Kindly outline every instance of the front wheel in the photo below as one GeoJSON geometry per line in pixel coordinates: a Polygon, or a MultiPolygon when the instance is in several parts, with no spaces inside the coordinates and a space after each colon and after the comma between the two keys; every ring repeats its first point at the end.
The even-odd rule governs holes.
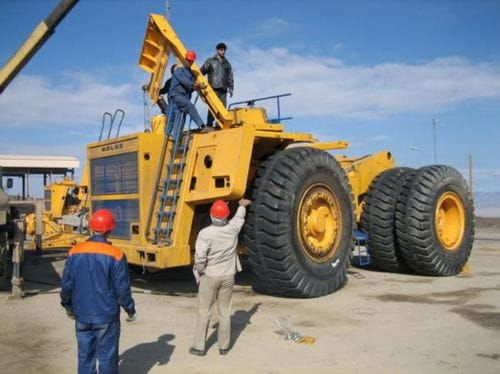
{"type": "Polygon", "coordinates": [[[346,273],[353,242],[354,217],[351,192],[345,174],[335,159],[327,152],[305,147],[287,150],[277,154],[264,162],[257,175],[252,195],[253,203],[250,208],[244,234],[251,266],[267,292],[286,296],[301,297],[317,297],[331,293],[340,288],[347,282],[346,273]]]}

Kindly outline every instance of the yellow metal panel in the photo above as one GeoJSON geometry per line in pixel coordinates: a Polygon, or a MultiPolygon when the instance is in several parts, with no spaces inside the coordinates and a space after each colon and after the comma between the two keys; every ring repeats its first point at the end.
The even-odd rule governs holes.
{"type": "Polygon", "coordinates": [[[253,127],[257,130],[276,131],[283,132],[283,127],[281,124],[277,124],[269,123],[266,112],[264,108],[249,107],[247,108],[238,108],[231,111],[234,117],[234,123],[237,125],[248,125],[253,127]]]}
{"type": "Polygon", "coordinates": [[[92,143],[87,146],[87,155],[88,159],[91,159],[110,156],[136,151],[138,145],[137,134],[131,135],[117,138],[97,143],[92,143]]]}
{"type": "Polygon", "coordinates": [[[188,160],[188,165],[193,165],[188,172],[188,178],[184,186],[189,188],[187,192],[186,202],[201,202],[213,200],[219,198],[236,199],[242,196],[246,188],[247,179],[252,151],[254,135],[253,129],[249,127],[241,127],[232,129],[193,136],[192,151],[188,160]]]}
{"type": "Polygon", "coordinates": [[[162,87],[162,84],[165,70],[168,63],[169,56],[171,49],[163,34],[150,17],[147,27],[146,34],[140,56],[139,66],[149,73],[151,74],[148,92],[153,102],[156,102],[159,96],[159,92],[162,87]]]}
{"type": "Polygon", "coordinates": [[[336,141],[332,142],[322,142],[314,143],[307,145],[309,147],[318,149],[322,150],[343,149],[348,148],[349,144],[348,142],[344,141],[336,141]]]}
{"type": "Polygon", "coordinates": [[[157,115],[152,118],[151,128],[151,132],[162,135],[163,134],[165,134],[166,119],[166,115],[157,115]]]}
{"type": "Polygon", "coordinates": [[[189,245],[184,245],[165,247],[156,246],[149,243],[143,246],[131,245],[130,241],[113,240],[113,244],[121,249],[126,254],[128,263],[151,268],[158,269],[162,269],[188,265],[191,264],[191,254],[189,245]]]}
{"type": "Polygon", "coordinates": [[[364,194],[368,191],[370,184],[378,174],[388,169],[395,167],[395,162],[390,152],[384,151],[362,157],[356,158],[350,158],[343,156],[338,156],[336,157],[346,173],[349,180],[354,198],[356,218],[359,221],[361,213],[364,194]]]}
{"type": "Polygon", "coordinates": [[[259,131],[255,131],[255,138],[261,138],[280,139],[287,140],[291,142],[304,142],[309,143],[318,141],[311,134],[303,133],[287,133],[279,132],[259,131]]]}

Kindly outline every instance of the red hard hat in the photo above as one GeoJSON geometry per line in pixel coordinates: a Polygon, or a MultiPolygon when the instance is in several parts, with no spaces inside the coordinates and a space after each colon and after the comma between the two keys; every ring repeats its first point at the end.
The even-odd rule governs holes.
{"type": "Polygon", "coordinates": [[[210,215],[215,218],[218,219],[225,219],[229,216],[230,212],[229,208],[226,202],[222,200],[218,200],[213,203],[211,208],[210,211],[210,215]]]}
{"type": "Polygon", "coordinates": [[[99,209],[93,213],[89,222],[89,226],[92,231],[99,232],[105,232],[113,230],[116,226],[116,222],[112,212],[106,209],[99,209]]]}
{"type": "Polygon", "coordinates": [[[196,53],[194,51],[190,50],[188,51],[187,51],[185,55],[185,59],[191,61],[195,61],[196,59],[196,53]]]}

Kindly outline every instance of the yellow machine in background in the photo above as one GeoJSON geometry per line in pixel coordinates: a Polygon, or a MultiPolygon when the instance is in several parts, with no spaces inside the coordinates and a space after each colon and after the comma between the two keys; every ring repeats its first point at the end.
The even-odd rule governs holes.
{"type": "MultiPolygon", "coordinates": [[[[192,264],[195,237],[200,229],[210,223],[209,206],[215,199],[236,200],[245,196],[252,199],[242,237],[253,270],[262,284],[259,288],[271,293],[300,297],[314,297],[331,293],[344,285],[353,245],[354,230],[365,210],[367,193],[385,171],[398,170],[389,151],[355,158],[338,155],[334,157],[328,151],[346,149],[347,142],[319,142],[309,133],[287,133],[279,118],[269,120],[265,109],[253,106],[257,100],[251,100],[229,110],[224,107],[197,66],[190,67],[203,88],[198,93],[218,123],[216,131],[207,134],[185,126],[165,126],[173,119],[162,115],[153,117],[150,130],[93,143],[87,146],[87,169],[89,173],[89,198],[91,211],[103,208],[111,210],[117,218],[117,226],[110,239],[126,253],[129,263],[153,269],[163,269],[192,264]],[[165,129],[175,129],[167,135],[165,129]]],[[[174,55],[178,62],[183,63],[186,49],[166,19],[153,13],[149,19],[139,63],[140,67],[152,75],[147,91],[152,102],[156,102],[170,55],[174,55]]],[[[463,228],[469,223],[464,220],[457,225],[463,228]]],[[[440,206],[445,212],[450,204],[440,206]]]]}
{"type": "Polygon", "coordinates": [[[65,178],[50,184],[44,187],[44,196],[43,213],[38,212],[25,216],[26,226],[26,233],[33,237],[33,245],[41,249],[70,247],[79,242],[84,240],[88,237],[87,232],[88,213],[89,207],[87,177],[85,173],[80,184],[69,178],[65,178]],[[42,227],[37,228],[37,223],[42,227]]]}
{"type": "MultiPolygon", "coordinates": [[[[31,214],[25,217],[26,232],[35,238],[34,244],[41,249],[42,241],[44,247],[67,247],[82,239],[82,235],[74,233],[76,220],[71,217],[75,214],[80,214],[88,206],[86,181],[79,186],[72,180],[65,179],[62,181],[53,183],[45,188],[45,210],[42,214],[43,206],[38,208],[38,214],[31,214]]],[[[60,0],[48,16],[37,25],[20,47],[0,70],[0,94],[7,88],[10,83],[44,44],[54,33],[57,27],[78,2],[80,0],[60,0]]],[[[76,227],[87,221],[83,219],[76,227]]]]}

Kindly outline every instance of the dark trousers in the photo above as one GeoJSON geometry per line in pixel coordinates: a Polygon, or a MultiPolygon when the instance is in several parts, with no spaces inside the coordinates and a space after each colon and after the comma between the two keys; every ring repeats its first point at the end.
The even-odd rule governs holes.
{"type": "Polygon", "coordinates": [[[119,348],[120,322],[118,318],[117,320],[107,324],[89,324],[76,322],[76,334],[78,346],[78,374],[97,374],[96,361],[99,361],[99,374],[118,374],[118,356],[119,348]]]}
{"type": "Polygon", "coordinates": [[[177,95],[173,96],[169,99],[170,102],[174,102],[176,106],[181,112],[189,114],[189,115],[199,128],[204,126],[203,121],[197,111],[195,107],[188,98],[183,96],[177,95]]]}
{"type": "MultiPolygon", "coordinates": [[[[227,90],[223,89],[214,89],[215,92],[219,98],[222,102],[224,106],[227,106],[227,90]]],[[[214,118],[211,112],[209,111],[208,110],[207,119],[207,126],[213,127],[214,118]]]]}

